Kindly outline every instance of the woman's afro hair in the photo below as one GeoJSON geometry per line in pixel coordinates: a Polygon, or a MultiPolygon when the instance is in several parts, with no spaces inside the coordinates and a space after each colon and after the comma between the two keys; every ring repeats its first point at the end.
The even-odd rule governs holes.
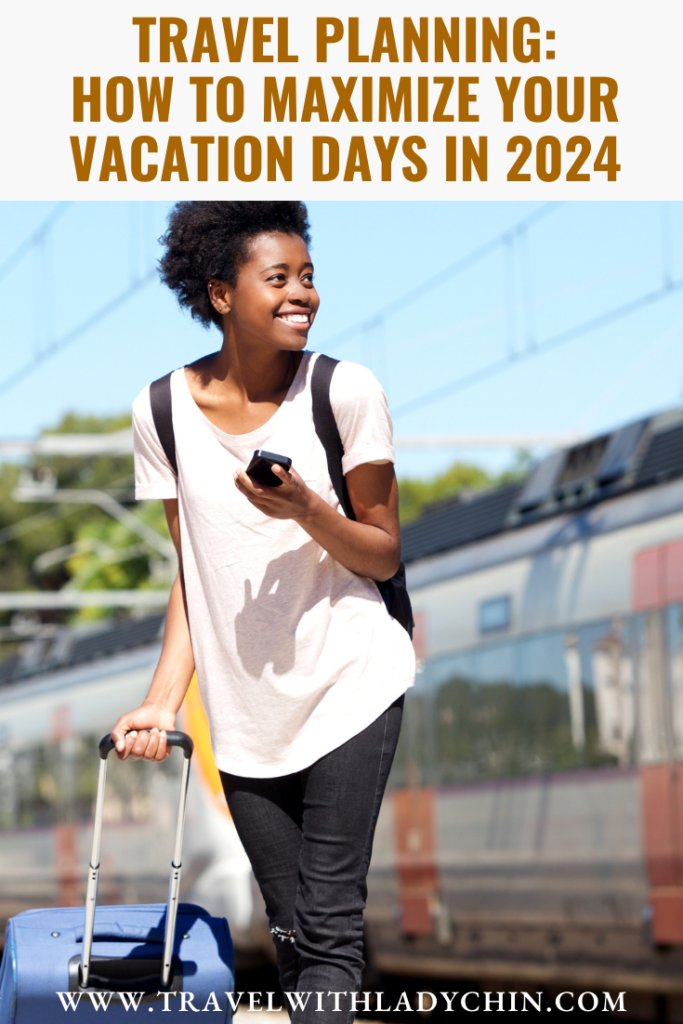
{"type": "Polygon", "coordinates": [[[192,316],[207,327],[214,323],[220,326],[222,320],[209,300],[207,285],[212,278],[234,285],[241,265],[249,260],[249,243],[255,236],[276,231],[300,236],[308,245],[310,241],[309,222],[305,203],[293,201],[202,201],[178,203],[170,213],[167,230],[160,240],[166,250],[159,263],[160,279],[174,291],[180,304],[189,308],[192,316]]]}

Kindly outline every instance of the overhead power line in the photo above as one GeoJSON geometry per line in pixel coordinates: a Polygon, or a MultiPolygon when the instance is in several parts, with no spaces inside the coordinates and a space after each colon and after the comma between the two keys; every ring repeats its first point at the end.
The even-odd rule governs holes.
{"type": "Polygon", "coordinates": [[[549,351],[592,331],[608,325],[660,300],[683,288],[683,278],[666,284],[638,298],[607,311],[582,323],[548,338],[533,347],[516,354],[510,354],[405,403],[392,410],[393,417],[412,412],[426,404],[437,401],[491,378],[513,366],[549,351]]]}
{"type": "Polygon", "coordinates": [[[372,314],[328,339],[321,347],[326,350],[337,348],[351,340],[359,334],[376,327],[387,317],[424,298],[425,295],[459,274],[469,269],[501,246],[510,244],[516,235],[524,233],[531,226],[561,206],[562,202],[548,202],[519,221],[513,226],[459,259],[403,295],[382,307],[372,314]]]}
{"type": "Polygon", "coordinates": [[[34,246],[42,242],[46,235],[71,204],[70,202],[65,201],[58,204],[38,227],[0,266],[0,281],[4,278],[13,268],[30,250],[34,246]]]}
{"type": "Polygon", "coordinates": [[[153,268],[92,314],[70,331],[47,346],[33,358],[0,382],[0,395],[4,394],[34,371],[44,362],[61,351],[101,320],[123,304],[138,291],[156,277],[156,270],[153,268]]]}

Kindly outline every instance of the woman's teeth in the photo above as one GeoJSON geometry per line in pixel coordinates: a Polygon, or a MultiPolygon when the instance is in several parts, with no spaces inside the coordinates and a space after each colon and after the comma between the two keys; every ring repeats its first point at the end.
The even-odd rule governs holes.
{"type": "Polygon", "coordinates": [[[309,314],[284,314],[278,317],[286,322],[297,323],[309,323],[309,314]]]}

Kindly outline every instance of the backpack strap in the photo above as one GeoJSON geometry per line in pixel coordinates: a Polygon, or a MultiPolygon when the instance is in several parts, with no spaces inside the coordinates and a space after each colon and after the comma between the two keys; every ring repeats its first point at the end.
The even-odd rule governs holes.
{"type": "Polygon", "coordinates": [[[313,419],[315,430],[325,450],[329,475],[339,501],[348,519],[357,519],[350,501],[342,467],[342,459],[345,452],[330,400],[330,385],[335,368],[339,361],[323,354],[318,354],[314,364],[311,380],[313,419]]]}
{"type": "MultiPolygon", "coordinates": [[[[329,475],[339,501],[349,519],[356,519],[350,500],[342,468],[344,449],[330,401],[330,386],[333,374],[338,361],[320,353],[315,360],[311,378],[312,406],[315,431],[325,450],[329,475]]],[[[407,591],[404,566],[401,562],[398,571],[388,580],[375,582],[390,615],[398,621],[412,638],[414,623],[410,599],[407,591]]]]}
{"type": "Polygon", "coordinates": [[[159,440],[166,456],[176,476],[178,476],[178,471],[172,412],[171,379],[172,373],[168,374],[150,383],[150,402],[153,419],[159,440]]]}

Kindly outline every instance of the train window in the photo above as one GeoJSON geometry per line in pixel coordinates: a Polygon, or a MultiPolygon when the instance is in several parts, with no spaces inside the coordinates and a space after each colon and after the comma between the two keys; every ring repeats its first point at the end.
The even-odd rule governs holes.
{"type": "Polygon", "coordinates": [[[479,628],[482,633],[494,632],[509,629],[511,622],[511,599],[509,595],[504,595],[482,601],[479,607],[479,628]]]}
{"type": "Polygon", "coordinates": [[[488,640],[472,648],[427,660],[417,686],[407,694],[403,736],[393,775],[393,785],[404,785],[415,780],[422,784],[444,785],[469,781],[661,761],[672,755],[683,757],[683,604],[677,603],[635,615],[595,621],[567,630],[552,630],[510,640],[488,640]]]}
{"type": "Polygon", "coordinates": [[[432,734],[433,716],[431,708],[432,698],[429,686],[423,674],[419,673],[414,687],[410,688],[406,694],[401,732],[388,783],[389,788],[429,784],[435,778],[434,751],[434,740],[432,734]]]}
{"type": "Polygon", "coordinates": [[[428,661],[425,670],[432,699],[421,701],[420,745],[425,754],[419,777],[436,785],[472,780],[565,771],[624,762],[624,747],[607,734],[615,726],[612,705],[601,698],[598,708],[591,678],[593,641],[605,636],[610,624],[601,624],[587,637],[553,630],[508,642],[488,643],[464,652],[428,661]],[[586,663],[580,656],[586,646],[586,663]]]}
{"type": "Polygon", "coordinates": [[[508,643],[498,643],[485,645],[473,652],[471,669],[470,674],[481,683],[494,683],[502,679],[516,681],[518,673],[517,668],[518,656],[517,645],[508,643]]]}

